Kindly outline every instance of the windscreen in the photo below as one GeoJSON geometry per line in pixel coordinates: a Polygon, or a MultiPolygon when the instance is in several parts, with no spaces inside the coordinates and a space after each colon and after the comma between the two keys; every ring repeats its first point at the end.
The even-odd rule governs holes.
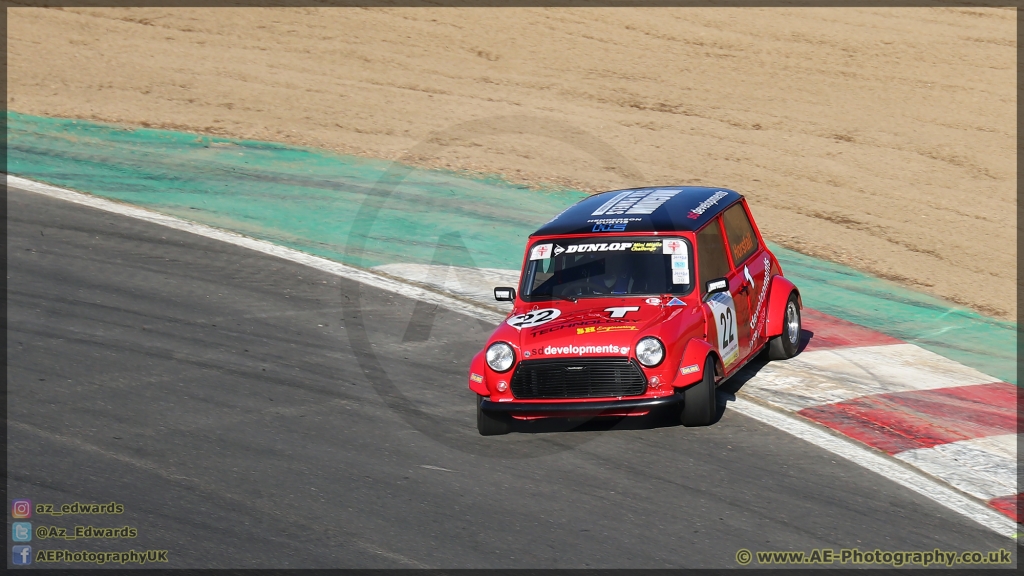
{"type": "Polygon", "coordinates": [[[617,295],[686,294],[692,289],[693,273],[690,243],[685,238],[657,238],[649,237],[615,238],[602,237],[540,242],[531,245],[520,291],[523,300],[571,299],[617,295]]]}

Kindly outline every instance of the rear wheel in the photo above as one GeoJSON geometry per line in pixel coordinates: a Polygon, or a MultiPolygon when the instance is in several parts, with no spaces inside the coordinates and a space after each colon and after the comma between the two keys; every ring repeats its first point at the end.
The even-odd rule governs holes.
{"type": "Polygon", "coordinates": [[[709,356],[705,361],[703,377],[702,381],[684,391],[684,404],[681,416],[682,425],[689,427],[706,426],[713,422],[717,409],[715,398],[715,364],[713,356],[709,356]]]}
{"type": "Polygon", "coordinates": [[[501,435],[506,434],[511,430],[511,420],[506,414],[500,413],[488,413],[481,408],[484,398],[480,395],[477,402],[477,425],[479,434],[483,436],[501,435]]]}
{"type": "Polygon", "coordinates": [[[801,316],[796,293],[792,292],[787,302],[784,319],[783,334],[770,339],[769,346],[769,360],[782,360],[794,357],[798,353],[801,330],[801,316]]]}

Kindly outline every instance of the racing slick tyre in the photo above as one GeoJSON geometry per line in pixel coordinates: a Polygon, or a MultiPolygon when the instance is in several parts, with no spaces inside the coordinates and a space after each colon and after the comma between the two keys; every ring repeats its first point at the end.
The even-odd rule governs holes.
{"type": "Polygon", "coordinates": [[[709,356],[705,362],[702,381],[684,391],[683,406],[681,414],[681,421],[684,426],[689,427],[707,426],[713,422],[717,409],[715,397],[715,362],[713,357],[709,356]]]}
{"type": "Polygon", "coordinates": [[[787,302],[784,317],[783,333],[771,339],[768,346],[768,355],[770,360],[782,360],[794,357],[798,353],[801,331],[801,316],[796,293],[792,292],[787,302]]]}
{"type": "Polygon", "coordinates": [[[479,434],[483,436],[503,435],[509,433],[511,429],[511,420],[509,416],[505,414],[495,414],[486,412],[481,409],[483,397],[478,397],[477,408],[477,425],[479,434]]]}

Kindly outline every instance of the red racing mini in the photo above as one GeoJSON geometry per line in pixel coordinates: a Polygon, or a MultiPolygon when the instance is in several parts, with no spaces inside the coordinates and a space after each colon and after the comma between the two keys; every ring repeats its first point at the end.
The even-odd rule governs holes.
{"type": "Polygon", "coordinates": [[[594,194],[565,210],[530,236],[518,288],[494,288],[495,299],[514,303],[513,311],[491,336],[485,348],[472,359],[468,387],[478,394],[477,421],[480,435],[509,433],[512,421],[550,418],[646,415],[654,409],[676,408],[684,426],[711,425],[716,415],[715,388],[767,347],[770,359],[787,359],[798,353],[802,303],[797,288],[783,276],[779,263],[766,247],[742,196],[732,190],[700,187],[654,187],[594,194]]]}

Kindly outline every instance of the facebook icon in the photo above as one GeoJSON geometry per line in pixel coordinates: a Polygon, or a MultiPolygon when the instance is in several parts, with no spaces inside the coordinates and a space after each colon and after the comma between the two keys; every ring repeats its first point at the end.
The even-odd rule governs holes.
{"type": "Polygon", "coordinates": [[[28,565],[32,563],[31,546],[23,545],[25,546],[13,546],[12,562],[16,565],[28,565]]]}

